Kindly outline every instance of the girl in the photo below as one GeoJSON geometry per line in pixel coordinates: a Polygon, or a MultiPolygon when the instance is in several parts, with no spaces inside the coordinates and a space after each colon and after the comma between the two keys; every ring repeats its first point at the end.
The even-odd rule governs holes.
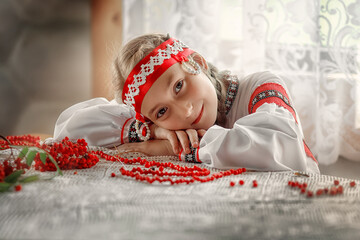
{"type": "Polygon", "coordinates": [[[245,167],[249,169],[274,171],[285,170],[295,170],[319,173],[317,162],[305,142],[300,122],[284,83],[280,78],[269,72],[261,72],[239,79],[226,71],[220,72],[200,55],[178,40],[162,34],[149,34],[133,39],[122,48],[114,63],[116,75],[114,79],[115,93],[115,100],[109,102],[103,98],[97,98],[74,105],[61,114],[55,126],[54,138],[59,140],[67,136],[71,139],[83,138],[91,145],[110,147],[120,145],[121,150],[142,152],[151,155],[179,155],[180,160],[197,163],[202,163],[218,168],[245,167]]]}

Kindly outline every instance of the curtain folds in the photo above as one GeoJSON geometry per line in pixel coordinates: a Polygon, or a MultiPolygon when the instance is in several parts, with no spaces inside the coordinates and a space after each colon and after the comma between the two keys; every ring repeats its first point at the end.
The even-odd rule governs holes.
{"type": "Polygon", "coordinates": [[[123,32],[124,42],[138,35],[153,32],[169,33],[170,35],[180,39],[204,56],[208,61],[213,63],[220,69],[227,69],[238,75],[243,75],[258,71],[269,70],[283,77],[287,84],[295,106],[299,114],[307,142],[321,164],[335,163],[340,155],[355,161],[360,161],[360,0],[221,0],[124,0],[123,5],[123,32]]]}

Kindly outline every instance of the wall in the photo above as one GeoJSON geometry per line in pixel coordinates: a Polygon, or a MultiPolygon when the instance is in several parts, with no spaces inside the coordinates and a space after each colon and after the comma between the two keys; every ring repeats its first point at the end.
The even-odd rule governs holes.
{"type": "Polygon", "coordinates": [[[46,1],[38,0],[0,0],[0,7],[0,131],[1,135],[16,135],[34,133],[52,134],[54,125],[59,114],[68,106],[91,97],[91,68],[90,5],[88,0],[50,0],[46,1]]]}
{"type": "Polygon", "coordinates": [[[94,97],[105,97],[109,100],[113,98],[112,85],[111,80],[113,76],[112,67],[113,62],[116,56],[117,50],[121,47],[122,39],[122,0],[91,0],[91,23],[92,67],[92,78],[93,82],[92,95],[94,97]]]}

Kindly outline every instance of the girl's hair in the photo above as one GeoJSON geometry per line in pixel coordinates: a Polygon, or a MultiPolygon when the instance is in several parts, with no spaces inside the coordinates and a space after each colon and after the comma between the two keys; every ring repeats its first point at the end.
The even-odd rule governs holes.
{"type": "MultiPolygon", "coordinates": [[[[155,48],[170,38],[168,35],[160,34],[147,34],[136,38],[130,41],[121,48],[114,62],[114,73],[113,82],[115,94],[115,98],[118,103],[122,103],[121,97],[124,84],[128,76],[137,63],[151,52],[155,48]]],[[[230,75],[230,71],[224,71],[220,72],[215,66],[207,62],[201,62],[200,65],[202,69],[216,89],[218,101],[218,111],[216,123],[221,125],[225,120],[225,115],[226,111],[225,102],[226,93],[229,83],[228,79],[230,75]]],[[[193,58],[195,61],[201,59],[205,61],[199,53],[195,52],[187,58],[193,58]]],[[[187,64],[187,62],[183,62],[183,64],[187,64]]],[[[186,71],[186,67],[182,68],[186,71]]]]}

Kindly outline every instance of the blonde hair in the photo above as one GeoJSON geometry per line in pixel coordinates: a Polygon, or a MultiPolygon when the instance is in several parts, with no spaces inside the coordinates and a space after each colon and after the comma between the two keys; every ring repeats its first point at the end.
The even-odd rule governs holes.
{"type": "MultiPolygon", "coordinates": [[[[121,48],[113,64],[114,70],[113,84],[115,93],[115,99],[118,103],[122,103],[122,91],[126,80],[128,76],[137,63],[146,56],[158,46],[170,38],[168,35],[160,34],[145,34],[130,41],[121,48]]],[[[227,71],[220,72],[214,65],[205,61],[204,58],[198,53],[196,52],[187,58],[192,58],[199,63],[202,69],[216,89],[218,104],[217,124],[222,124],[225,120],[225,114],[226,110],[225,103],[226,93],[229,83],[226,79],[231,74],[227,71]]],[[[183,62],[183,64],[188,64],[187,62],[183,62]]],[[[185,67],[182,68],[186,71],[185,67]]]]}

